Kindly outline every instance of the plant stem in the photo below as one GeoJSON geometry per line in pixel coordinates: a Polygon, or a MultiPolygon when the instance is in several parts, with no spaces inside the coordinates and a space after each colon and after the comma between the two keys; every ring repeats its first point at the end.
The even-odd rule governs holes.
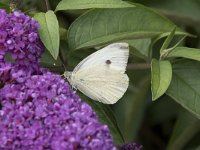
{"type": "Polygon", "coordinates": [[[64,60],[63,55],[61,50],[60,49],[59,56],[59,57],[62,63],[63,68],[64,66],[65,72],[67,68],[67,62],[64,60]]]}
{"type": "Polygon", "coordinates": [[[134,64],[129,64],[127,65],[127,69],[136,70],[141,70],[150,69],[151,65],[147,63],[132,63],[134,64]]]}
{"type": "Polygon", "coordinates": [[[63,74],[63,73],[65,70],[62,66],[58,66],[54,67],[54,66],[51,67],[43,65],[44,68],[47,68],[51,71],[56,73],[63,74]]]}
{"type": "Polygon", "coordinates": [[[47,11],[51,9],[50,6],[49,0],[45,0],[47,11]]]}

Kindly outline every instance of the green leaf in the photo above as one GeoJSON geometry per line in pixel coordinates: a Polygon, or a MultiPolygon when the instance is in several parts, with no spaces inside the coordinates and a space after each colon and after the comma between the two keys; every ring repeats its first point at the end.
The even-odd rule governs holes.
{"type": "Polygon", "coordinates": [[[176,48],[169,52],[167,56],[168,58],[173,57],[181,57],[195,60],[200,61],[200,49],[191,48],[185,47],[176,47],[176,48]]]}
{"type": "Polygon", "coordinates": [[[62,0],[57,6],[55,11],[64,10],[74,10],[81,9],[98,8],[119,8],[130,7],[134,7],[134,5],[128,3],[120,0],[62,0]]]}
{"type": "Polygon", "coordinates": [[[59,46],[60,42],[59,31],[58,21],[56,17],[56,16],[53,11],[49,11],[46,13],[38,13],[33,17],[40,23],[39,34],[41,39],[46,48],[47,48],[55,60],[56,59],[57,59],[59,51],[59,46]]]}
{"type": "Polygon", "coordinates": [[[200,16],[199,18],[200,10],[200,1],[198,0],[166,0],[162,1],[156,0],[134,0],[134,1],[145,4],[145,5],[150,6],[155,8],[163,14],[174,20],[180,24],[185,24],[189,25],[196,26],[198,27],[200,24],[200,16]]]}
{"type": "Polygon", "coordinates": [[[199,118],[200,118],[200,63],[196,61],[189,61],[183,60],[185,61],[180,61],[173,65],[173,75],[171,83],[166,93],[167,94],[171,97],[178,103],[186,109],[193,113],[194,114],[199,118]]]}
{"type": "Polygon", "coordinates": [[[73,66],[73,68],[77,65],[79,65],[77,64],[81,62],[79,61],[81,61],[88,56],[96,51],[97,50],[91,49],[85,49],[87,50],[76,52],[78,51],[70,51],[67,59],[70,66],[73,66]]]}
{"type": "Polygon", "coordinates": [[[50,51],[45,50],[45,51],[42,55],[41,60],[40,58],[40,63],[45,67],[60,66],[62,66],[62,64],[60,60],[59,59],[55,60],[49,52],[50,51]]]}
{"type": "Polygon", "coordinates": [[[115,144],[118,145],[124,144],[124,139],[122,134],[119,128],[115,117],[112,110],[109,105],[106,105],[95,101],[87,98],[87,97],[82,94],[80,94],[82,98],[83,99],[94,109],[98,116],[98,117],[102,123],[108,125],[111,133],[114,139],[115,144]]]}
{"type": "Polygon", "coordinates": [[[174,28],[164,42],[160,50],[161,54],[163,50],[167,49],[167,48],[171,42],[175,34],[176,28],[174,28]]]}
{"type": "Polygon", "coordinates": [[[130,49],[130,53],[141,58],[142,58],[146,60],[148,58],[149,52],[151,45],[151,39],[149,38],[145,38],[147,39],[141,39],[125,40],[125,43],[126,41],[129,45],[130,49]]]}
{"type": "Polygon", "coordinates": [[[143,122],[143,118],[145,117],[146,107],[147,107],[150,93],[149,94],[150,86],[150,70],[141,71],[133,70],[128,70],[127,73],[129,77],[129,87],[127,91],[123,97],[114,105],[113,104],[113,109],[118,123],[121,130],[124,136],[126,143],[131,142],[136,140],[141,126],[143,122]]]}
{"type": "Polygon", "coordinates": [[[196,148],[194,149],[196,150],[200,150],[200,145],[196,148]]]}
{"type": "Polygon", "coordinates": [[[152,95],[152,99],[155,100],[164,94],[169,86],[171,81],[172,75],[172,69],[171,65],[169,61],[159,61],[155,59],[153,59],[151,65],[151,85],[152,95]]]}
{"type": "MultiPolygon", "coordinates": [[[[130,142],[134,139],[136,139],[140,127],[145,114],[145,109],[147,105],[147,96],[149,93],[150,81],[150,77],[151,76],[147,75],[140,80],[140,83],[138,87],[138,90],[134,91],[130,91],[129,100],[128,102],[127,99],[128,98],[124,98],[125,107],[124,110],[126,112],[125,121],[123,122],[125,127],[124,133],[126,138],[126,141],[130,141],[130,142]]],[[[118,106],[121,107],[121,106],[122,105],[118,106]]],[[[120,113],[122,113],[121,111],[120,113]]]]}
{"type": "Polygon", "coordinates": [[[200,131],[200,125],[199,127],[200,121],[199,119],[198,119],[192,114],[185,110],[184,111],[182,110],[179,115],[178,120],[177,120],[171,137],[169,143],[167,147],[167,150],[180,150],[184,149],[184,147],[192,138],[196,134],[200,131]]]}
{"type": "Polygon", "coordinates": [[[10,11],[10,6],[4,3],[0,2],[0,9],[5,9],[6,11],[10,11]]]}
{"type": "MultiPolygon", "coordinates": [[[[76,20],[72,24],[69,29],[68,40],[70,49],[77,49],[96,46],[97,45],[102,45],[111,42],[123,40],[127,39],[146,38],[153,37],[164,34],[166,37],[175,26],[172,22],[165,18],[160,16],[159,15],[143,6],[137,5],[137,7],[132,8],[110,9],[96,9],[89,11],[81,16],[76,20]]],[[[188,34],[183,32],[178,27],[176,34],[188,34]]]]}
{"type": "Polygon", "coordinates": [[[62,40],[66,40],[67,39],[67,35],[68,31],[64,28],[59,28],[60,39],[62,40]]]}
{"type": "Polygon", "coordinates": [[[159,98],[159,100],[155,101],[149,106],[148,107],[148,112],[146,116],[146,120],[145,121],[149,123],[152,126],[161,125],[161,124],[165,125],[167,121],[174,120],[174,119],[177,115],[179,111],[182,107],[173,100],[173,99],[166,94],[159,98]],[[170,112],[169,110],[170,107],[170,112]]]}

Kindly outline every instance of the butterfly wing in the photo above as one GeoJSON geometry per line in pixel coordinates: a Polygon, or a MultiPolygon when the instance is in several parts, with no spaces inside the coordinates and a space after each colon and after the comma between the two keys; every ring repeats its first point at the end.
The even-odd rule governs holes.
{"type": "Polygon", "coordinates": [[[103,103],[110,104],[116,103],[123,95],[127,89],[128,87],[129,81],[128,77],[125,73],[126,68],[129,54],[128,44],[126,43],[115,43],[105,47],[90,55],[80,62],[74,70],[71,75],[70,79],[73,86],[92,99],[96,100],[103,103]]]}
{"type": "Polygon", "coordinates": [[[113,43],[115,44],[111,44],[105,47],[90,55],[80,62],[75,68],[73,72],[74,73],[78,72],[79,70],[91,68],[104,65],[105,66],[109,66],[110,69],[118,70],[119,72],[124,73],[126,68],[129,54],[128,44],[126,43],[113,43]]]}
{"type": "Polygon", "coordinates": [[[82,69],[75,74],[73,76],[74,81],[73,82],[78,89],[83,93],[92,99],[107,104],[113,104],[117,102],[124,94],[128,87],[129,81],[128,76],[125,74],[118,71],[112,69],[106,68],[103,66],[99,66],[95,67],[86,69],[82,69]]]}

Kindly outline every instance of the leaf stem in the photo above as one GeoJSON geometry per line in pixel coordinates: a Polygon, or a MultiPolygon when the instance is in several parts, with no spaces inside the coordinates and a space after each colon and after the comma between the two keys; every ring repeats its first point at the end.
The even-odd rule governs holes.
{"type": "MultiPolygon", "coordinates": [[[[127,69],[134,70],[143,70],[150,69],[151,65],[147,63],[135,63],[133,64],[129,64],[127,65],[127,69]]],[[[63,73],[64,70],[62,69],[66,69],[66,61],[65,63],[65,67],[64,65],[60,66],[49,66],[43,63],[41,63],[42,66],[49,69],[54,72],[61,73],[63,73]]]]}
{"type": "Polygon", "coordinates": [[[63,68],[64,66],[65,72],[67,69],[67,62],[64,60],[63,55],[61,50],[60,49],[59,56],[59,57],[62,63],[63,68]]]}
{"type": "Polygon", "coordinates": [[[148,63],[132,63],[134,64],[129,64],[127,65],[127,69],[136,70],[141,70],[150,69],[151,65],[148,63]]]}
{"type": "Polygon", "coordinates": [[[50,6],[49,0],[45,0],[46,6],[47,11],[51,9],[50,6]]]}

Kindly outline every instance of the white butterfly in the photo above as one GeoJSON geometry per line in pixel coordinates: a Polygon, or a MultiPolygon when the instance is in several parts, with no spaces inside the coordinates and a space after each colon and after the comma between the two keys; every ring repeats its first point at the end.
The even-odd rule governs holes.
{"type": "Polygon", "coordinates": [[[72,87],[79,90],[86,95],[92,99],[104,103],[109,104],[113,104],[115,103],[123,96],[127,89],[129,84],[129,79],[127,75],[125,72],[127,64],[129,53],[128,43],[115,43],[107,46],[90,55],[81,61],[75,68],[72,72],[65,71],[64,73],[64,77],[67,78],[72,87]]]}

